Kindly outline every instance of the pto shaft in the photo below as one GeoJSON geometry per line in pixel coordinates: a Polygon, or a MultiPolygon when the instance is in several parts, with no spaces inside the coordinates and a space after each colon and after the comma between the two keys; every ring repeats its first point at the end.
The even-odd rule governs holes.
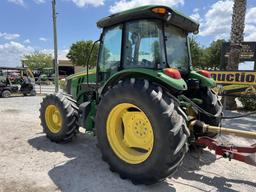
{"type": "Polygon", "coordinates": [[[229,128],[225,128],[221,127],[213,126],[206,124],[198,120],[193,120],[195,121],[191,121],[189,127],[195,131],[199,131],[204,133],[207,132],[216,133],[220,133],[234,135],[247,138],[256,139],[256,132],[248,131],[238,130],[229,128]]]}

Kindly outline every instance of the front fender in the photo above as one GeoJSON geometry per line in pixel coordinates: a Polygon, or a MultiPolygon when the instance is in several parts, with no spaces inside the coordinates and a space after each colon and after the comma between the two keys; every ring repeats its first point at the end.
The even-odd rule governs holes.
{"type": "Polygon", "coordinates": [[[135,68],[131,69],[125,69],[117,73],[116,73],[107,80],[99,91],[100,95],[106,91],[108,87],[118,82],[119,80],[127,78],[137,77],[141,77],[146,78],[154,82],[161,84],[166,87],[172,89],[176,91],[183,91],[187,90],[187,86],[186,82],[182,79],[175,79],[168,76],[161,70],[148,69],[142,68],[135,68]]]}

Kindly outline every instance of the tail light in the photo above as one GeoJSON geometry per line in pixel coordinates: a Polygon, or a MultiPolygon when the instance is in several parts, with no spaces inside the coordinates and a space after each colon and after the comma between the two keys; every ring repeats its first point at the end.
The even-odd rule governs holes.
{"type": "Polygon", "coordinates": [[[205,70],[199,70],[198,73],[208,78],[211,78],[211,73],[209,71],[205,70]]]}
{"type": "Polygon", "coordinates": [[[179,70],[172,68],[167,68],[163,70],[165,74],[175,79],[181,79],[181,75],[179,71],[179,70]]]}

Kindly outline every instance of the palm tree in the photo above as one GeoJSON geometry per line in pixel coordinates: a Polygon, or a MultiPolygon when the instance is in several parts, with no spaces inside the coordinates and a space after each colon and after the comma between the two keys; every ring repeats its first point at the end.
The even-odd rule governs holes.
{"type": "MultiPolygon", "coordinates": [[[[241,45],[244,39],[245,18],[246,10],[247,0],[234,0],[234,2],[232,20],[230,43],[230,52],[228,61],[227,70],[238,70],[238,66],[240,61],[241,45]]],[[[226,102],[226,109],[235,109],[236,107],[235,97],[227,97],[225,98],[226,102]]]]}
{"type": "Polygon", "coordinates": [[[227,70],[238,70],[239,61],[240,57],[241,47],[241,43],[243,42],[244,38],[245,18],[246,10],[247,0],[234,0],[233,13],[232,18],[231,35],[230,42],[231,40],[230,50],[230,54],[228,63],[227,68],[227,70]]]}

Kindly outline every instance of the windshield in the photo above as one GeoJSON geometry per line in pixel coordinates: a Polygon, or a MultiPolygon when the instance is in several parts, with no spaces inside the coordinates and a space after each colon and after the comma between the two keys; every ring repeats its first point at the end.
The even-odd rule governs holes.
{"type": "Polygon", "coordinates": [[[187,34],[181,29],[171,25],[167,25],[166,27],[165,25],[166,46],[167,58],[167,62],[169,65],[171,67],[179,69],[182,72],[187,72],[189,68],[189,56],[187,40],[187,34]]]}

